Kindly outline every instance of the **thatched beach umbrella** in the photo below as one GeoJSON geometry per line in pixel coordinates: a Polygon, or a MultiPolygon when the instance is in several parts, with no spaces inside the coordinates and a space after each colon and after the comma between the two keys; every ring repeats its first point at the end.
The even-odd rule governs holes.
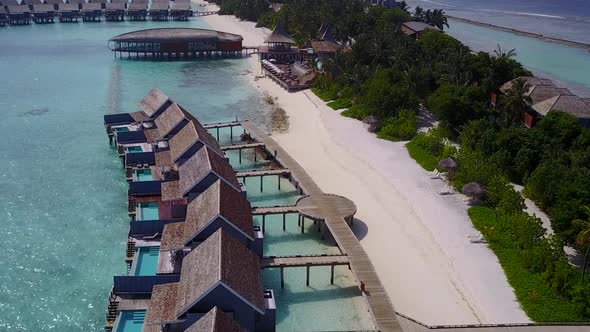
{"type": "Polygon", "coordinates": [[[373,133],[379,130],[381,125],[379,119],[373,115],[370,115],[362,120],[363,124],[364,124],[368,131],[373,133]]]}
{"type": "Polygon", "coordinates": [[[472,183],[465,184],[462,189],[463,194],[464,194],[468,196],[476,198],[480,198],[484,195],[485,191],[483,187],[480,184],[475,182],[470,182],[472,183]]]}
{"type": "Polygon", "coordinates": [[[457,161],[450,157],[442,160],[438,163],[438,168],[440,168],[449,171],[455,171],[458,169],[458,165],[457,161]]]}

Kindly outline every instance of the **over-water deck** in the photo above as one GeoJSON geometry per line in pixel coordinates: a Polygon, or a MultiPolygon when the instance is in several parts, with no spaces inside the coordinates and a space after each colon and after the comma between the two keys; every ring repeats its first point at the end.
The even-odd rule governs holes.
{"type": "Polygon", "coordinates": [[[263,143],[270,154],[275,156],[276,160],[291,172],[291,176],[297,185],[306,194],[309,201],[303,214],[313,205],[313,215],[306,215],[312,219],[319,218],[323,219],[336,242],[349,261],[351,269],[363,290],[363,295],[367,300],[371,312],[378,329],[382,331],[402,331],[396,318],[396,314],[387,294],[384,289],[367,254],[345,220],[349,208],[338,205],[343,200],[333,199],[340,196],[326,195],[315,183],[303,168],[276,142],[261,130],[247,120],[239,124],[254,138],[263,143]]]}

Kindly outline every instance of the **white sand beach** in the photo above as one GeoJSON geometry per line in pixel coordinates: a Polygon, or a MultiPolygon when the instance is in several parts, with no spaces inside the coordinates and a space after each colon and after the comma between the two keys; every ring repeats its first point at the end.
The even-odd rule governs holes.
{"type": "MultiPolygon", "coordinates": [[[[272,135],[307,171],[325,192],[346,196],[355,202],[358,208],[354,230],[371,259],[388,293],[396,311],[428,324],[516,323],[530,322],[525,313],[521,310],[494,254],[485,244],[472,244],[466,236],[476,234],[466,213],[466,206],[461,195],[441,196],[436,192],[446,186],[439,180],[430,179],[425,171],[408,156],[404,144],[380,140],[365,130],[361,122],[341,116],[309,91],[288,93],[268,79],[254,80],[254,75],[259,75],[260,69],[256,56],[248,60],[252,66],[252,84],[274,97],[290,118],[289,132],[272,135]]],[[[255,28],[255,23],[238,21],[235,17],[213,15],[202,17],[213,29],[240,34],[244,37],[244,45],[260,45],[269,31],[255,28]]]]}

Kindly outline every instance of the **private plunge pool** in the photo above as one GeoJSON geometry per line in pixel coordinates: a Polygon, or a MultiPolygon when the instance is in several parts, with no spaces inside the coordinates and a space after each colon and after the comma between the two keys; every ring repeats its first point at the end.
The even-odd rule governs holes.
{"type": "Polygon", "coordinates": [[[158,203],[156,202],[142,202],[138,204],[137,211],[136,219],[139,221],[145,221],[158,220],[160,219],[158,209],[158,203]]]}
{"type": "Polygon", "coordinates": [[[125,147],[126,154],[127,153],[142,153],[143,151],[142,147],[140,146],[127,146],[129,147],[125,147]]]}
{"type": "Polygon", "coordinates": [[[127,310],[125,311],[121,311],[117,317],[113,330],[115,332],[141,332],[143,326],[146,310],[127,310]]]}
{"type": "Polygon", "coordinates": [[[135,181],[140,181],[138,182],[145,181],[153,181],[152,172],[150,169],[143,169],[135,171],[135,181]]]}
{"type": "Polygon", "coordinates": [[[158,246],[151,246],[149,247],[141,247],[137,248],[135,253],[133,262],[131,268],[131,274],[135,276],[156,276],[159,255],[160,247],[158,246]]]}

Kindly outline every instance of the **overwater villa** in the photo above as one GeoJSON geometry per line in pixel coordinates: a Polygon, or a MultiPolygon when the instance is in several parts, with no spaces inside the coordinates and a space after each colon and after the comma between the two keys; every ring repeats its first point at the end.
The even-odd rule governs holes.
{"type": "Polygon", "coordinates": [[[105,8],[105,20],[108,21],[122,21],[124,20],[125,12],[125,3],[119,2],[109,2],[111,3],[106,3],[105,8]]]}
{"type": "Polygon", "coordinates": [[[82,18],[84,22],[99,22],[101,21],[102,11],[102,5],[99,3],[82,3],[82,8],[81,12],[82,14],[82,18]]]}
{"type": "Polygon", "coordinates": [[[223,311],[217,307],[213,307],[208,313],[203,316],[196,322],[187,329],[186,328],[185,332],[242,332],[243,330],[241,326],[232,318],[230,314],[223,313],[223,311]]]}
{"type": "Polygon", "coordinates": [[[144,331],[184,331],[215,307],[224,312],[231,312],[234,320],[247,331],[274,331],[275,321],[275,307],[271,291],[263,291],[261,276],[260,258],[232,236],[219,229],[182,259],[180,282],[155,285],[148,305],[144,323],[144,331]]]}
{"type": "MultiPolygon", "coordinates": [[[[524,80],[529,87],[526,95],[530,97],[532,102],[529,109],[525,113],[523,119],[525,125],[530,128],[543,117],[547,115],[550,111],[561,111],[572,115],[576,117],[582,126],[590,129],[590,101],[574,95],[569,89],[557,87],[551,80],[539,78],[532,76],[521,77],[505,83],[499,90],[504,94],[508,93],[516,80],[524,80]]],[[[495,103],[495,96],[492,96],[492,103],[495,103]]]]}
{"type": "Polygon", "coordinates": [[[132,2],[128,4],[127,14],[127,18],[131,21],[145,21],[147,18],[148,6],[147,2],[139,1],[132,1],[132,2]]]}
{"type": "Polygon", "coordinates": [[[59,5],[58,13],[59,19],[61,23],[78,22],[78,18],[80,17],[80,11],[79,7],[77,3],[65,3],[67,4],[63,4],[59,5]]]}
{"type": "Polygon", "coordinates": [[[47,4],[37,4],[33,5],[33,18],[35,23],[54,23],[55,10],[53,5],[47,4]]]}
{"type": "Polygon", "coordinates": [[[191,3],[189,2],[184,2],[177,0],[172,3],[170,11],[170,15],[174,21],[187,21],[190,16],[192,16],[191,3]]]}
{"type": "Polygon", "coordinates": [[[169,9],[169,5],[168,1],[153,1],[150,6],[149,13],[149,15],[153,21],[167,21],[168,19],[169,9]]]}
{"type": "Polygon", "coordinates": [[[8,22],[12,25],[26,25],[30,24],[31,18],[31,11],[28,5],[20,5],[14,6],[10,5],[6,7],[8,14],[8,22]]]}
{"type": "Polygon", "coordinates": [[[0,3],[0,27],[4,27],[8,22],[8,16],[4,7],[0,3]]]}

